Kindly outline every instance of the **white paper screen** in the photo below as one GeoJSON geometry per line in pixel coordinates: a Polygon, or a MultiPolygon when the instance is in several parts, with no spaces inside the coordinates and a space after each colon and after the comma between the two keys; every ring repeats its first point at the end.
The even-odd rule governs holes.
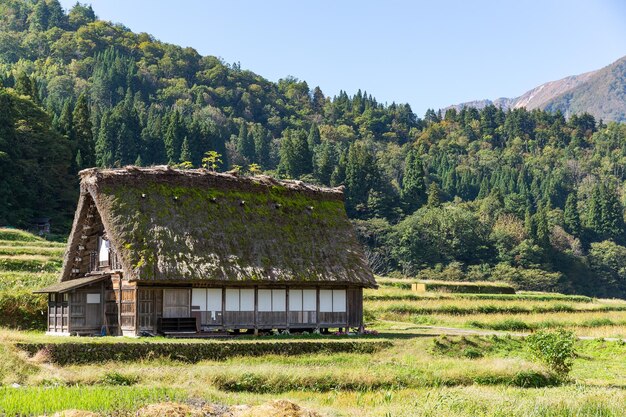
{"type": "Polygon", "coordinates": [[[272,291],[272,311],[277,312],[282,312],[286,311],[286,289],[276,289],[272,291]]]}
{"type": "Polygon", "coordinates": [[[333,290],[333,312],[346,312],[346,290],[340,289],[338,290],[333,290]]]}
{"type": "Polygon", "coordinates": [[[332,294],[332,290],[326,290],[322,289],[321,291],[320,289],[320,312],[332,312],[333,303],[332,294]]]}
{"type": "Polygon", "coordinates": [[[302,311],[317,311],[317,303],[316,290],[312,289],[306,289],[301,291],[303,296],[302,307],[302,311]]]}
{"type": "Polygon", "coordinates": [[[225,311],[240,311],[239,294],[239,289],[228,289],[227,287],[225,296],[226,300],[225,301],[225,311]]]}
{"type": "Polygon", "coordinates": [[[254,289],[240,289],[240,311],[254,311],[254,299],[255,295],[254,293],[254,289]]]}
{"type": "Polygon", "coordinates": [[[302,311],[302,290],[296,289],[290,289],[289,292],[289,310],[292,311],[302,311]]]}
{"type": "Polygon", "coordinates": [[[222,311],[222,288],[209,288],[207,296],[207,311],[222,311]]]}
{"type": "Polygon", "coordinates": [[[207,303],[206,304],[207,293],[207,289],[197,288],[192,288],[192,299],[191,303],[192,307],[192,310],[206,311],[207,303]],[[193,308],[197,306],[199,308],[193,308]]]}
{"type": "Polygon", "coordinates": [[[268,312],[272,311],[272,291],[268,289],[258,289],[258,312],[268,312]]]}

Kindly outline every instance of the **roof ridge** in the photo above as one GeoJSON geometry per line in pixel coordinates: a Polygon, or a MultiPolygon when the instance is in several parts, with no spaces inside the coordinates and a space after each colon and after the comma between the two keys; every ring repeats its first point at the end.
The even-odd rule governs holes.
{"type": "Polygon", "coordinates": [[[292,190],[307,191],[334,195],[343,194],[345,188],[343,185],[336,187],[328,187],[307,183],[297,180],[278,179],[265,174],[250,176],[239,175],[231,171],[227,172],[216,172],[204,168],[184,169],[180,169],[167,165],[159,165],[144,167],[130,165],[122,168],[88,168],[80,171],[79,174],[82,183],[95,183],[102,179],[113,178],[119,178],[144,175],[167,176],[195,178],[200,178],[205,177],[217,179],[219,178],[235,182],[268,186],[282,186],[292,190]]]}

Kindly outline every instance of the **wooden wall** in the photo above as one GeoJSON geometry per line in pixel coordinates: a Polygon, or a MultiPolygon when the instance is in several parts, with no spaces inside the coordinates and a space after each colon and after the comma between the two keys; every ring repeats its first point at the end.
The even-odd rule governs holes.
{"type": "MultiPolygon", "coordinates": [[[[49,312],[49,331],[53,332],[72,333],[89,335],[96,334],[100,334],[102,330],[104,310],[104,283],[100,282],[92,285],[80,288],[61,294],[55,294],[56,300],[64,300],[49,305],[50,312],[49,312]],[[61,317],[62,325],[59,329],[59,306],[63,311],[61,317]],[[50,326],[52,322],[57,323],[53,326],[50,326]]],[[[52,299],[53,294],[49,295],[52,299]]]]}
{"type": "Polygon", "coordinates": [[[48,312],[48,332],[55,333],[80,334],[85,335],[101,334],[104,330],[105,334],[118,335],[118,304],[116,293],[113,289],[113,281],[105,280],[100,282],[63,293],[49,293],[48,312]]]}
{"type": "Polygon", "coordinates": [[[116,335],[135,335],[137,332],[137,285],[121,278],[121,274],[113,274],[110,281],[106,284],[104,297],[105,299],[105,319],[109,330],[109,334],[116,335]]]}
{"type": "Polygon", "coordinates": [[[48,295],[48,332],[57,333],[69,333],[69,294],[64,294],[52,293],[48,295]]]}
{"type": "Polygon", "coordinates": [[[110,280],[105,280],[104,283],[105,288],[104,293],[104,326],[106,327],[108,335],[121,335],[119,327],[119,289],[114,288],[115,282],[119,283],[119,277],[115,276],[110,280]]]}
{"type": "Polygon", "coordinates": [[[56,294],[54,301],[50,295],[49,305],[48,332],[91,334],[100,333],[103,328],[111,335],[134,335],[144,332],[156,333],[160,317],[195,317],[200,328],[204,330],[219,329],[278,329],[357,328],[363,326],[363,290],[357,287],[311,287],[305,288],[211,287],[212,295],[202,302],[202,294],[208,294],[209,288],[197,288],[192,300],[192,287],[181,287],[149,286],[128,282],[116,274],[109,280],[67,293],[64,301],[62,294],[56,294]],[[95,303],[95,294],[99,294],[99,302],[95,303]],[[219,309],[210,312],[206,309],[219,309]]]}
{"type": "Polygon", "coordinates": [[[347,289],[347,322],[349,327],[360,328],[363,326],[363,289],[360,287],[351,287],[347,289]]]}
{"type": "Polygon", "coordinates": [[[190,286],[183,287],[148,286],[140,282],[136,289],[137,303],[137,331],[157,332],[157,325],[159,317],[195,317],[201,330],[222,329],[301,329],[362,327],[362,288],[350,287],[325,288],[325,287],[292,288],[287,291],[287,287],[273,289],[256,286],[199,288],[190,286]],[[336,300],[334,307],[339,306],[340,311],[333,311],[332,298],[329,305],[320,307],[321,294],[334,294],[342,300],[336,300]],[[216,306],[215,297],[221,298],[221,302],[216,306]],[[313,304],[310,299],[311,291],[315,296],[313,304]],[[308,291],[307,298],[302,296],[303,290],[308,291]],[[285,299],[272,300],[274,295],[285,299]],[[303,297],[298,300],[290,300],[290,297],[303,297]],[[208,289],[213,290],[212,296],[208,296],[208,289]],[[274,306],[280,311],[272,311],[274,306]],[[251,299],[251,290],[255,296],[251,299]]]}
{"type": "Polygon", "coordinates": [[[138,287],[137,292],[138,320],[138,331],[148,331],[146,332],[156,333],[158,320],[162,315],[163,307],[163,290],[161,289],[138,287]]]}

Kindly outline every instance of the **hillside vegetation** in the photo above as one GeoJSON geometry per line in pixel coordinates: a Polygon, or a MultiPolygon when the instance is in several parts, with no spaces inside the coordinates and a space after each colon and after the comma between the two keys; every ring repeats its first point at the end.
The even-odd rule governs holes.
{"type": "Polygon", "coordinates": [[[34,215],[53,217],[54,231],[67,234],[77,194],[76,172],[83,167],[164,164],[199,167],[207,150],[219,153],[208,163],[222,170],[236,169],[246,176],[260,172],[332,186],[345,185],[346,210],[354,222],[373,269],[379,273],[399,273],[424,279],[505,281],[519,289],[560,291],[598,296],[626,295],[624,201],[626,150],[626,125],[604,124],[585,113],[566,119],[563,114],[519,108],[507,112],[495,107],[451,109],[443,114],[430,110],[420,119],[407,104],[382,104],[364,91],[331,97],[292,76],[273,83],[254,73],[211,56],[200,56],[195,50],[164,43],[145,33],[136,34],[121,25],[97,19],[91,7],[78,4],[66,13],[56,0],[0,0],[0,100],[4,109],[0,118],[0,194],[8,203],[0,207],[0,225],[27,226],[34,215]]]}
{"type": "Polygon", "coordinates": [[[8,326],[16,328],[44,330],[46,323],[47,302],[45,295],[32,294],[33,290],[49,285],[57,281],[66,244],[47,241],[32,234],[20,230],[0,228],[0,326],[8,326]]]}

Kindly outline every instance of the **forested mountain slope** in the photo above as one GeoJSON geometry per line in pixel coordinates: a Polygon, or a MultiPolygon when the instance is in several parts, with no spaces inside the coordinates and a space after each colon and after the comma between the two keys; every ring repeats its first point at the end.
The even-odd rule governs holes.
{"type": "Polygon", "coordinates": [[[0,74],[2,78],[0,128],[0,194],[12,204],[0,206],[0,225],[25,226],[34,215],[53,215],[58,232],[67,232],[76,195],[75,173],[83,167],[164,164],[199,167],[207,150],[221,154],[220,170],[239,169],[244,176],[261,170],[273,175],[328,185],[346,185],[346,206],[367,249],[372,266],[379,272],[398,272],[426,277],[458,279],[504,279],[523,288],[548,289],[604,295],[626,294],[626,257],[623,194],[626,160],[626,126],[613,123],[601,124],[587,113],[566,118],[561,114],[523,108],[505,111],[495,107],[452,109],[443,114],[429,111],[421,119],[405,104],[382,105],[365,92],[328,97],[319,89],[291,77],[273,83],[254,73],[193,50],[159,42],[148,34],[136,34],[120,25],[97,20],[91,8],[80,4],[65,13],[56,0],[0,0],[0,74]]]}

